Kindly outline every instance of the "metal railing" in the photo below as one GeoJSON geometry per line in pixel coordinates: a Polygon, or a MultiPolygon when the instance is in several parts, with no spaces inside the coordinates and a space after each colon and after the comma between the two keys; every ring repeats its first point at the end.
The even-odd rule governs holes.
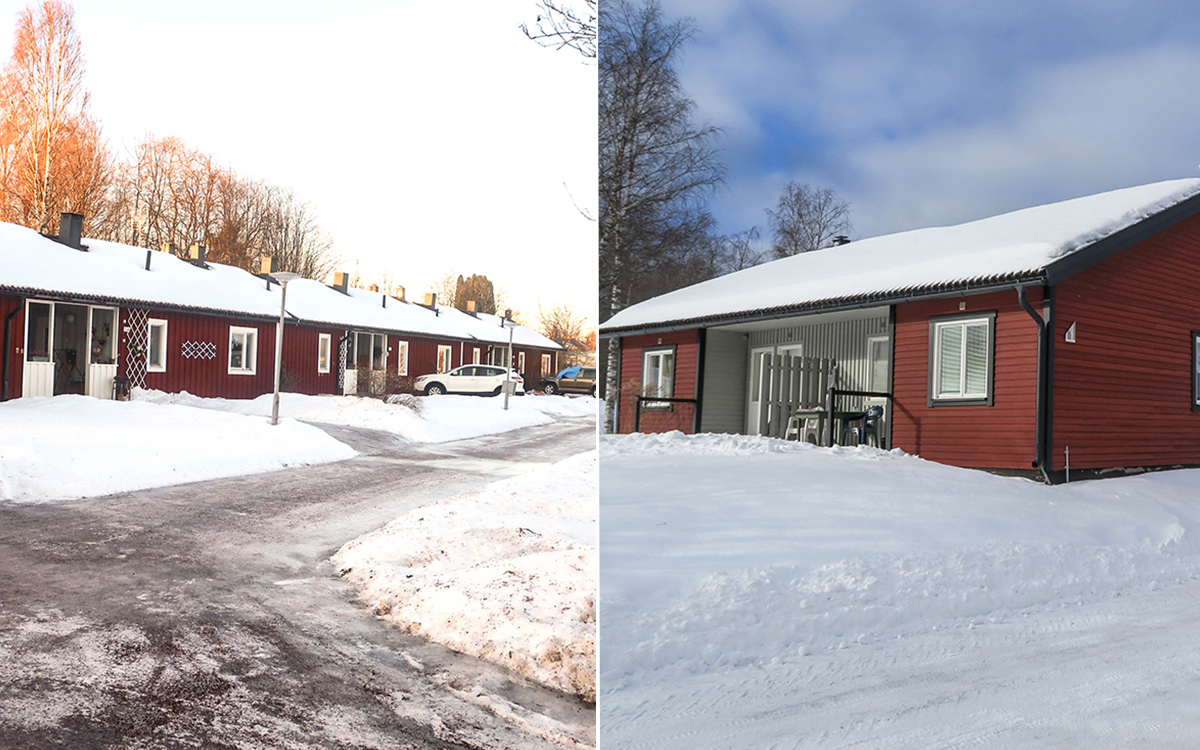
{"type": "MultiPolygon", "coordinates": [[[[692,398],[674,398],[666,397],[634,395],[634,402],[635,411],[634,418],[634,432],[640,432],[642,413],[645,403],[689,403],[694,405],[698,403],[698,399],[692,398]]],[[[698,426],[695,422],[695,410],[693,409],[692,425],[690,432],[694,434],[698,431],[698,426]]],[[[653,412],[666,411],[664,410],[654,409],[653,412]]]]}

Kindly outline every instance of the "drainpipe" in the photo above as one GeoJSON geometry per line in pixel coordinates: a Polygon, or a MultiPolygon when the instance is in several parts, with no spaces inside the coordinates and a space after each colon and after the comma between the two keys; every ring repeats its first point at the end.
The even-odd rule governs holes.
{"type": "Polygon", "coordinates": [[[7,401],[9,397],[10,360],[12,345],[12,322],[17,313],[24,309],[25,298],[18,298],[18,305],[5,317],[5,326],[3,344],[2,370],[0,370],[0,402],[7,401]]]}
{"type": "Polygon", "coordinates": [[[1017,289],[1019,302],[1022,308],[1034,321],[1038,327],[1038,351],[1037,372],[1035,457],[1031,464],[1033,468],[1041,471],[1044,477],[1046,476],[1047,455],[1048,447],[1045,440],[1047,419],[1047,410],[1046,406],[1048,362],[1047,350],[1048,340],[1046,320],[1031,305],[1027,298],[1027,287],[1021,284],[1017,289]]]}

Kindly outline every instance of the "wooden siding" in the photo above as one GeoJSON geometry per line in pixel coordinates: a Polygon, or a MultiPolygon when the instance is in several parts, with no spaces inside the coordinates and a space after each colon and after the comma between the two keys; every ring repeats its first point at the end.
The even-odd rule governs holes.
{"type": "MultiPolygon", "coordinates": [[[[634,397],[640,393],[644,350],[671,346],[675,347],[673,398],[694,398],[697,370],[699,332],[696,328],[683,331],[621,338],[621,370],[618,426],[620,432],[632,432],[635,420],[634,409],[634,397]]],[[[643,432],[660,432],[676,429],[688,433],[692,432],[694,408],[688,404],[674,404],[670,411],[655,412],[652,420],[646,420],[642,427],[643,432]]]]}
{"type": "Polygon", "coordinates": [[[1054,468],[1063,468],[1065,450],[1069,445],[1072,469],[1200,464],[1200,412],[1192,411],[1192,330],[1200,330],[1200,217],[1193,217],[1061,283],[1055,291],[1054,380],[1052,455],[1054,468]],[[1065,332],[1075,322],[1076,343],[1065,342],[1065,332]]]}
{"type": "MultiPolygon", "coordinates": [[[[312,395],[335,394],[337,386],[337,344],[345,331],[323,327],[313,327],[290,324],[285,326],[283,352],[283,369],[287,376],[283,389],[287,391],[312,395]],[[320,333],[331,335],[329,373],[318,373],[320,333]]],[[[268,367],[274,368],[273,357],[268,367]]],[[[270,336],[274,336],[273,327],[270,336]]]]}
{"type": "Polygon", "coordinates": [[[747,336],[742,333],[709,329],[706,334],[704,376],[701,417],[701,432],[742,433],[745,427],[747,342],[747,336]]]}
{"type": "MultiPolygon", "coordinates": [[[[0,296],[0,343],[2,343],[4,320],[14,309],[18,311],[11,322],[12,330],[8,349],[9,361],[7,398],[19,398],[22,394],[24,331],[25,314],[23,308],[23,300],[17,297],[5,296],[0,296]]],[[[3,360],[0,355],[0,364],[3,360]]]]}
{"type": "MultiPolygon", "coordinates": [[[[893,396],[892,445],[936,462],[968,467],[1031,470],[1036,448],[1037,325],[1019,305],[1017,291],[1013,291],[897,305],[893,344],[893,396]],[[929,338],[930,318],[941,316],[996,312],[994,351],[994,405],[956,405],[928,406],[929,338]]],[[[1041,290],[1030,290],[1029,301],[1037,309],[1041,309],[1041,290]]]]}
{"type": "MultiPolygon", "coordinates": [[[[146,387],[169,392],[187,391],[197,396],[248,399],[274,391],[274,359],[275,323],[249,321],[233,318],[150,310],[149,318],[167,320],[166,372],[148,372],[145,378],[146,387]],[[228,374],[230,326],[254,328],[258,331],[255,373],[251,375],[228,374]],[[214,345],[216,356],[186,356],[190,345],[214,345]]],[[[121,309],[122,329],[127,325],[130,312],[126,307],[121,309]]],[[[122,332],[121,352],[130,351],[127,336],[122,332]]]]}

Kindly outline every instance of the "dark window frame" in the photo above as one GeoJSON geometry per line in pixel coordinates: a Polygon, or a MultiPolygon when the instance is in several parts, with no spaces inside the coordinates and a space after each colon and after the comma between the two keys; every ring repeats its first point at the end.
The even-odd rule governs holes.
{"type": "Polygon", "coordinates": [[[932,408],[948,406],[993,406],[995,392],[994,383],[997,311],[991,310],[959,313],[950,315],[931,317],[929,321],[928,367],[927,374],[927,407],[932,408]],[[935,362],[937,361],[937,329],[940,324],[969,321],[986,319],[988,326],[988,357],[986,377],[986,393],[985,397],[955,398],[937,397],[935,362]]]}

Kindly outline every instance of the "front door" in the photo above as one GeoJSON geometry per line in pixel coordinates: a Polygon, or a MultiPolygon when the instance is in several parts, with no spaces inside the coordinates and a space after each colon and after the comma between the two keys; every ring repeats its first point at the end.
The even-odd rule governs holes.
{"type": "Polygon", "coordinates": [[[747,434],[755,435],[760,433],[760,411],[762,398],[769,398],[769,394],[760,393],[764,367],[764,363],[774,354],[774,347],[761,347],[752,349],[750,353],[750,367],[748,388],[747,425],[747,434]]]}
{"type": "MultiPolygon", "coordinates": [[[[886,336],[868,338],[868,376],[867,391],[889,393],[891,368],[890,355],[890,338],[886,336]]],[[[890,422],[890,404],[887,398],[869,398],[864,402],[868,406],[877,404],[884,407],[884,414],[878,429],[879,447],[888,447],[888,426],[890,422]]]]}
{"type": "Polygon", "coordinates": [[[28,301],[26,309],[26,324],[22,394],[27,397],[69,394],[89,395],[100,398],[112,398],[112,384],[116,374],[116,309],[64,303],[28,301]]]}

